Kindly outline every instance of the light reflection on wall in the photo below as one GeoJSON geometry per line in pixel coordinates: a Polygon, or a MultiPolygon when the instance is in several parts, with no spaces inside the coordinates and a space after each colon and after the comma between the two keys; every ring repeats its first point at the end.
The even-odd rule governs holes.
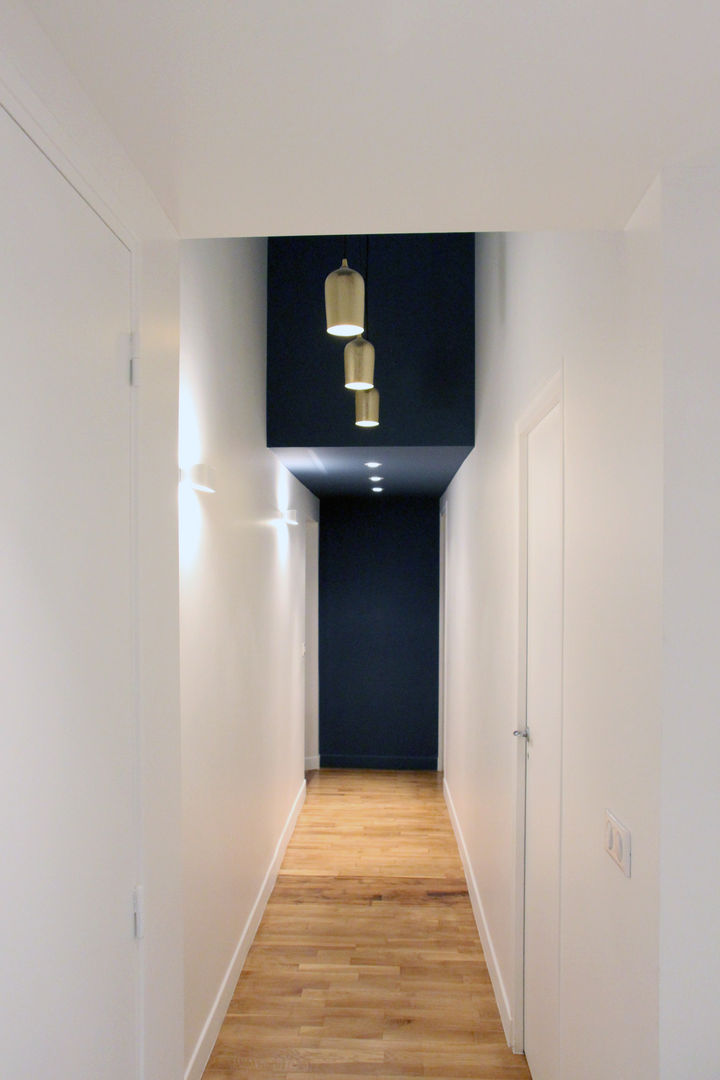
{"type": "Polygon", "coordinates": [[[280,564],[284,567],[287,563],[290,549],[290,532],[291,526],[281,519],[274,523],[277,536],[277,552],[280,564]]]}
{"type": "MultiPolygon", "coordinates": [[[[198,554],[202,530],[202,510],[198,496],[188,479],[184,479],[179,483],[178,494],[178,536],[180,569],[189,569],[198,554]]],[[[196,409],[188,387],[181,383],[179,391],[178,444],[178,464],[183,473],[187,475],[192,466],[202,462],[200,432],[196,409]]]]}
{"type": "Polygon", "coordinates": [[[290,502],[290,473],[284,466],[276,470],[275,487],[276,502],[277,508],[281,515],[289,508],[290,502]]]}
{"type": "Polygon", "coordinates": [[[181,569],[188,569],[195,560],[199,548],[202,529],[202,510],[198,495],[188,480],[183,480],[178,486],[178,516],[179,560],[181,569]]]}
{"type": "Polygon", "coordinates": [[[283,516],[290,506],[290,472],[283,466],[276,469],[275,480],[275,493],[278,516],[271,521],[277,536],[277,553],[281,566],[286,566],[288,561],[290,548],[290,533],[294,526],[290,525],[284,520],[283,516]]]}
{"type": "Polygon", "coordinates": [[[188,387],[181,383],[179,390],[178,447],[178,463],[181,470],[189,471],[191,467],[202,461],[200,432],[196,409],[188,387]]]}

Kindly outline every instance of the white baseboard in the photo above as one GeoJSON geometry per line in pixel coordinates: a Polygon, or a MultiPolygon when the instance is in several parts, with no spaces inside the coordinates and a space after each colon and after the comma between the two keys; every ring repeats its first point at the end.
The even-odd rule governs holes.
{"type": "Polygon", "coordinates": [[[200,1080],[207,1064],[224,1019],[236,985],[276,880],[283,857],[305,799],[306,783],[304,778],[282,831],[269,866],[216,997],[185,1071],[184,1080],[200,1080]]]}
{"type": "Polygon", "coordinates": [[[508,994],[501,974],[478,888],[457,814],[454,806],[447,779],[443,780],[444,795],[455,834],[465,874],[470,899],[474,915],[498,1007],[505,1036],[509,1046],[513,1046],[513,1019],[508,994]]]}
{"type": "Polygon", "coordinates": [[[314,770],[318,770],[320,767],[320,758],[319,754],[314,756],[306,757],[305,760],[305,770],[306,772],[314,770]]]}

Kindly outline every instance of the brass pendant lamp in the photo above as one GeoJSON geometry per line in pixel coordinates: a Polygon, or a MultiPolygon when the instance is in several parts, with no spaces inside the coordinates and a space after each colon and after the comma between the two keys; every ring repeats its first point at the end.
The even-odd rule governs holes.
{"type": "Polygon", "coordinates": [[[355,391],[355,397],[356,416],[355,425],[361,427],[374,427],[379,425],[379,392],[377,388],[355,391]]]}
{"type": "MultiPolygon", "coordinates": [[[[375,352],[374,346],[360,334],[344,347],[345,388],[357,391],[369,390],[374,387],[374,374],[375,352]]],[[[366,329],[369,324],[368,310],[369,306],[369,235],[366,239],[364,325],[366,329]]]]}
{"type": "Polygon", "coordinates": [[[325,300],[327,332],[335,336],[346,337],[362,334],[364,326],[365,283],[361,274],[348,266],[347,254],[347,237],[341,266],[325,278],[325,300]]]}
{"type": "Polygon", "coordinates": [[[372,344],[361,335],[346,344],[344,352],[345,385],[347,389],[358,391],[371,389],[374,385],[374,372],[375,350],[372,344]]]}

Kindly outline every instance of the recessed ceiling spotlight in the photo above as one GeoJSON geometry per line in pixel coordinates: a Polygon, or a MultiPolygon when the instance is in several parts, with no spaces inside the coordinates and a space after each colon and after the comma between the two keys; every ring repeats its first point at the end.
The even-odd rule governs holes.
{"type": "Polygon", "coordinates": [[[372,482],[377,483],[383,480],[385,478],[384,477],[377,475],[373,475],[368,478],[372,482]]]}
{"type": "Polygon", "coordinates": [[[368,461],[364,463],[366,467],[371,468],[379,468],[382,463],[375,461],[368,461]]]}
{"type": "Polygon", "coordinates": [[[378,493],[383,491],[383,488],[378,486],[374,486],[372,489],[373,492],[378,493]]]}

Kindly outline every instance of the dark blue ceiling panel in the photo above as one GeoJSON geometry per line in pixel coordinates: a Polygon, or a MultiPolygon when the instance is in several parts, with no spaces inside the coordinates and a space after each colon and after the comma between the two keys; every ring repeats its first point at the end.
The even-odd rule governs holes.
{"type": "Polygon", "coordinates": [[[344,248],[344,237],[275,237],[268,244],[267,445],[297,455],[297,448],[312,448],[313,468],[296,464],[292,471],[318,494],[344,494],[356,487],[345,488],[337,451],[350,448],[424,448],[427,452],[415,460],[407,453],[397,458],[398,493],[441,492],[474,442],[474,287],[474,234],[410,234],[347,238],[348,263],[366,277],[368,323],[365,335],[376,349],[375,383],[380,393],[380,427],[362,430],[354,424],[354,394],[344,388],[343,352],[347,339],[334,338],[325,331],[324,277],[340,265],[344,248]],[[440,447],[435,464],[431,448],[440,447]],[[423,468],[429,474],[421,484],[423,468]]]}
{"type": "Polygon", "coordinates": [[[402,495],[418,495],[439,497],[443,492],[473,446],[463,447],[449,446],[395,447],[379,446],[369,447],[275,448],[275,453],[291,472],[315,494],[321,498],[339,496],[374,496],[370,476],[379,475],[382,479],[377,486],[383,486],[383,496],[402,495]],[[379,467],[370,469],[364,463],[369,460],[378,461],[379,467]]]}

